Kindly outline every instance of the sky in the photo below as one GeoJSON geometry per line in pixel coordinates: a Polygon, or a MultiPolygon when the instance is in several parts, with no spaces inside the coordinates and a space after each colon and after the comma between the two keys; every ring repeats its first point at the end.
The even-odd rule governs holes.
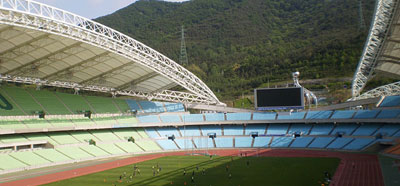
{"type": "MultiPolygon", "coordinates": [[[[102,16],[110,14],[122,8],[127,6],[132,3],[138,0],[34,0],[34,1],[46,4],[55,7],[65,10],[86,18],[93,19],[102,16]]],[[[177,2],[188,1],[186,0],[163,0],[166,1],[173,2],[177,2]]]]}

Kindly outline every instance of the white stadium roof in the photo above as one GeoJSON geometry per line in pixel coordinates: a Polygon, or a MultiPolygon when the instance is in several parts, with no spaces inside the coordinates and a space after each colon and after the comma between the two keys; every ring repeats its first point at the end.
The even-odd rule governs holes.
{"type": "Polygon", "coordinates": [[[90,20],[54,7],[28,0],[0,0],[0,80],[60,87],[73,88],[77,90],[86,90],[108,92],[115,94],[141,97],[145,98],[179,102],[213,104],[221,104],[212,91],[196,76],[172,60],[149,47],[117,31],[90,20]],[[178,86],[185,88],[185,92],[172,91],[168,89],[178,86]]]}
{"type": "Polygon", "coordinates": [[[367,82],[374,77],[375,74],[382,74],[396,79],[400,79],[400,19],[399,0],[377,0],[376,5],[375,14],[372,21],[370,31],[358,66],[353,79],[352,90],[353,100],[370,98],[382,96],[396,95],[400,95],[400,82],[396,82],[373,89],[361,94],[367,82]]]}

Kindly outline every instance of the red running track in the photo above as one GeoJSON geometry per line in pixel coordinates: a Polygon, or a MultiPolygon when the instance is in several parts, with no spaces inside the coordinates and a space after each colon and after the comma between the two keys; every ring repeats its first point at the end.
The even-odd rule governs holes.
{"type": "MultiPolygon", "coordinates": [[[[228,150],[208,150],[207,153],[223,156],[236,156],[241,153],[245,153],[250,156],[282,157],[335,157],[341,159],[340,163],[333,178],[331,185],[336,186],[384,186],[383,177],[377,156],[375,155],[338,152],[319,151],[309,150],[268,149],[230,149],[228,150]]],[[[188,153],[193,153],[193,151],[188,152],[170,152],[133,157],[106,163],[85,167],[75,169],[41,176],[20,180],[0,184],[0,186],[34,186],[58,181],[71,178],[98,172],[122,166],[158,158],[165,156],[184,155],[188,153]]],[[[205,152],[200,150],[195,152],[205,152]]]]}

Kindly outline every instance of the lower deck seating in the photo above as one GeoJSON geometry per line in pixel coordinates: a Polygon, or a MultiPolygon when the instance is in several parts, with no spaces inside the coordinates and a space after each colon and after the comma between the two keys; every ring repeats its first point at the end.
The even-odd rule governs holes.
{"type": "Polygon", "coordinates": [[[139,140],[141,141],[136,141],[134,142],[146,151],[157,151],[162,149],[153,141],[149,140],[139,140]]]}
{"type": "Polygon", "coordinates": [[[158,133],[162,136],[160,137],[166,137],[174,135],[175,137],[179,137],[181,136],[178,130],[176,129],[178,128],[170,127],[161,127],[157,128],[158,133]]]}
{"type": "Polygon", "coordinates": [[[261,147],[259,148],[263,147],[265,148],[269,147],[269,144],[272,138],[270,137],[256,137],[254,141],[253,147],[261,147]]]}
{"type": "Polygon", "coordinates": [[[358,138],[356,139],[355,139],[350,143],[343,148],[343,149],[350,150],[360,150],[366,147],[366,146],[374,141],[375,141],[375,139],[367,138],[358,138]]]}
{"type": "Polygon", "coordinates": [[[219,137],[215,138],[216,147],[219,148],[233,148],[233,138],[224,138],[220,137],[218,138],[219,137]]]}
{"type": "Polygon", "coordinates": [[[295,148],[306,148],[314,138],[315,137],[297,137],[290,146],[290,147],[295,148]]]}
{"type": "Polygon", "coordinates": [[[42,149],[38,150],[35,150],[34,153],[52,162],[62,162],[71,160],[72,159],[68,157],[59,152],[54,149],[42,149]]]}
{"type": "Polygon", "coordinates": [[[355,136],[369,136],[376,132],[377,130],[381,125],[373,124],[368,124],[366,125],[360,125],[352,135],[355,136]]]}
{"type": "Polygon", "coordinates": [[[130,153],[143,152],[143,151],[137,144],[130,142],[118,142],[120,143],[116,143],[115,145],[127,152],[130,153]]]}
{"type": "Polygon", "coordinates": [[[338,133],[342,133],[344,135],[351,135],[353,132],[358,126],[355,124],[337,124],[334,129],[331,133],[332,135],[336,135],[338,133]]]}
{"type": "Polygon", "coordinates": [[[180,133],[181,131],[182,136],[201,136],[200,131],[200,130],[199,126],[188,126],[182,127],[183,126],[179,127],[180,133]]]}
{"type": "Polygon", "coordinates": [[[178,148],[175,143],[171,140],[166,139],[164,140],[157,140],[157,143],[165,150],[174,150],[178,149],[178,148]]]}
{"type": "Polygon", "coordinates": [[[327,148],[332,149],[340,149],[344,147],[346,145],[354,139],[352,138],[336,138],[332,143],[327,146],[327,148]]]}
{"type": "Polygon", "coordinates": [[[309,132],[312,126],[311,124],[292,124],[289,129],[288,134],[299,133],[307,135],[309,132]]]}
{"type": "Polygon", "coordinates": [[[69,157],[76,160],[85,159],[95,157],[91,155],[84,151],[78,147],[63,147],[61,148],[57,148],[56,150],[68,157],[69,157]]]}
{"type": "Polygon", "coordinates": [[[253,139],[252,137],[247,136],[245,137],[235,137],[235,146],[236,148],[240,148],[251,147],[251,146],[253,139]]]}
{"type": "Polygon", "coordinates": [[[395,134],[396,132],[400,130],[400,125],[396,124],[386,124],[384,125],[376,131],[373,135],[377,135],[379,134],[383,136],[391,136],[395,134]]]}
{"type": "Polygon", "coordinates": [[[244,130],[243,129],[243,125],[224,125],[223,128],[224,131],[224,135],[243,135],[244,130]]]}
{"type": "Polygon", "coordinates": [[[202,126],[200,127],[204,136],[205,136],[209,133],[216,133],[217,136],[221,136],[222,135],[221,126],[202,126]]]}
{"type": "Polygon", "coordinates": [[[270,124],[267,130],[267,134],[269,135],[274,134],[286,134],[288,130],[289,124],[270,124]]]}
{"type": "Polygon", "coordinates": [[[263,125],[256,124],[252,125],[246,125],[245,128],[245,133],[246,135],[250,135],[250,133],[255,132],[256,132],[260,135],[265,134],[266,129],[267,125],[263,125]]]}
{"type": "Polygon", "coordinates": [[[333,137],[316,137],[311,143],[308,147],[309,148],[324,148],[336,138],[333,137]]]}
{"type": "Polygon", "coordinates": [[[270,147],[279,147],[284,148],[288,147],[291,142],[292,142],[293,138],[291,137],[274,137],[270,145],[270,147]]]}
{"type": "Polygon", "coordinates": [[[122,150],[122,149],[118,147],[113,144],[96,144],[96,146],[105,151],[111,154],[125,154],[126,152],[122,150]]]}
{"type": "Polygon", "coordinates": [[[0,169],[7,170],[13,169],[22,168],[27,166],[27,164],[21,162],[11,156],[10,156],[7,154],[0,154],[0,169]]]}
{"type": "Polygon", "coordinates": [[[175,141],[181,149],[192,149],[196,147],[193,144],[192,139],[175,139],[175,141]]]}
{"type": "Polygon", "coordinates": [[[24,151],[22,152],[14,152],[9,155],[17,159],[26,164],[33,166],[48,164],[51,162],[39,156],[33,152],[31,151],[24,151]]]}
{"type": "Polygon", "coordinates": [[[214,148],[214,142],[211,138],[205,137],[203,138],[199,138],[193,139],[194,142],[197,148],[214,148]]]}
{"type": "Polygon", "coordinates": [[[94,145],[85,145],[80,147],[81,149],[89,154],[94,155],[92,156],[98,157],[110,155],[111,154],[107,152],[94,145]]]}

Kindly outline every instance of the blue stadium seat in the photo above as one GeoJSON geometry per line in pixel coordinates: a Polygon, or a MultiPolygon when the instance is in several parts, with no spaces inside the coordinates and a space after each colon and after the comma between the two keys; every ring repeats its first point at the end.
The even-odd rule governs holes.
{"type": "Polygon", "coordinates": [[[243,135],[243,130],[244,132],[243,125],[223,125],[224,133],[224,135],[243,135]]]}
{"type": "Polygon", "coordinates": [[[320,124],[314,124],[314,125],[310,133],[310,135],[329,135],[330,131],[333,129],[334,125],[332,124],[326,124],[322,123],[320,124]]]}
{"type": "Polygon", "coordinates": [[[190,115],[184,115],[182,118],[184,123],[185,122],[204,122],[203,114],[188,114],[190,115]]]}
{"type": "Polygon", "coordinates": [[[171,140],[169,140],[165,139],[167,140],[157,140],[157,143],[165,150],[174,150],[178,149],[178,148],[175,143],[171,140]]]}
{"type": "Polygon", "coordinates": [[[226,116],[227,116],[227,120],[230,121],[245,120],[251,120],[251,113],[227,113],[226,116]]]}
{"type": "Polygon", "coordinates": [[[290,147],[295,148],[306,148],[314,138],[315,137],[297,137],[297,139],[296,137],[294,141],[290,146],[290,147]]]}
{"type": "Polygon", "coordinates": [[[235,147],[238,148],[242,148],[251,147],[251,145],[253,138],[251,137],[235,137],[235,147]]]}
{"type": "Polygon", "coordinates": [[[385,97],[385,98],[379,106],[382,107],[391,107],[400,106],[400,96],[389,96],[385,97]]]}
{"type": "Polygon", "coordinates": [[[131,109],[131,110],[135,110],[139,112],[143,111],[141,109],[135,100],[133,100],[127,99],[126,101],[128,105],[131,109]]]}
{"type": "Polygon", "coordinates": [[[279,113],[277,119],[280,120],[286,119],[290,120],[297,119],[304,119],[305,112],[293,112],[287,115],[280,115],[279,113]]]}
{"type": "Polygon", "coordinates": [[[143,101],[139,101],[139,105],[140,104],[142,108],[145,113],[156,113],[165,112],[165,110],[163,104],[164,103],[159,102],[143,101]]]}
{"type": "Polygon", "coordinates": [[[175,139],[175,141],[181,149],[190,149],[194,148],[194,146],[191,139],[175,139]]]}
{"type": "Polygon", "coordinates": [[[383,126],[374,133],[373,135],[377,135],[380,134],[384,136],[391,136],[396,133],[396,132],[400,130],[400,125],[396,124],[386,124],[383,126]]]}
{"type": "Polygon", "coordinates": [[[324,148],[336,138],[333,137],[316,137],[314,141],[307,147],[309,148],[324,148]]]}
{"type": "Polygon", "coordinates": [[[268,147],[269,142],[270,144],[271,137],[262,137],[258,136],[260,137],[256,137],[254,142],[253,147],[268,147]]]}
{"type": "Polygon", "coordinates": [[[167,111],[168,112],[185,112],[185,109],[182,103],[171,103],[165,102],[164,104],[167,111]]]}
{"type": "Polygon", "coordinates": [[[214,148],[214,144],[212,139],[207,137],[208,138],[194,138],[193,140],[195,144],[198,149],[207,148],[214,148]]]}
{"type": "Polygon", "coordinates": [[[267,126],[264,124],[250,124],[246,125],[245,129],[245,133],[246,135],[250,135],[251,132],[256,132],[260,135],[261,134],[265,134],[265,131],[267,126]]]}
{"type": "Polygon", "coordinates": [[[179,116],[177,115],[160,115],[160,118],[162,122],[167,123],[180,123],[182,122],[179,116]]]}
{"type": "Polygon", "coordinates": [[[275,120],[276,114],[277,113],[264,113],[256,112],[254,113],[253,114],[253,120],[275,120]]]}
{"type": "Polygon", "coordinates": [[[363,125],[362,125],[358,128],[357,129],[352,135],[355,136],[369,136],[376,132],[377,130],[380,126],[381,125],[375,124],[365,124],[363,125]]]}
{"type": "Polygon", "coordinates": [[[288,147],[291,142],[294,139],[291,137],[274,137],[274,138],[271,144],[270,143],[270,147],[279,147],[284,148],[288,147]]]}
{"type": "Polygon", "coordinates": [[[331,117],[330,119],[351,119],[353,116],[355,112],[354,110],[337,110],[339,111],[335,111],[331,117]]]}
{"type": "Polygon", "coordinates": [[[308,111],[306,117],[306,119],[329,119],[330,115],[331,117],[332,111],[308,111]]]}
{"type": "Polygon", "coordinates": [[[204,114],[206,119],[206,121],[224,121],[225,119],[224,114],[222,113],[207,113],[209,114],[204,114]]]}
{"type": "Polygon", "coordinates": [[[354,140],[349,144],[344,147],[343,148],[343,149],[348,150],[361,150],[374,141],[375,141],[375,139],[365,138],[357,138],[354,140]]]}
{"type": "Polygon", "coordinates": [[[289,129],[288,135],[289,134],[297,133],[308,134],[312,126],[311,124],[292,124],[289,129]]]}
{"type": "Polygon", "coordinates": [[[160,138],[160,137],[155,128],[148,127],[146,128],[145,129],[146,133],[152,138],[160,138]]]}
{"type": "Polygon", "coordinates": [[[173,135],[176,137],[180,137],[179,131],[175,128],[173,127],[160,127],[156,128],[158,132],[161,136],[162,137],[167,137],[173,135]]]}
{"type": "Polygon", "coordinates": [[[339,132],[343,134],[344,135],[351,135],[353,131],[357,128],[357,124],[337,124],[335,128],[332,132],[331,135],[335,135],[339,132]]]}
{"type": "Polygon", "coordinates": [[[217,136],[221,136],[222,134],[221,126],[201,126],[201,129],[204,136],[205,136],[209,133],[216,133],[217,136]]]}
{"type": "Polygon", "coordinates": [[[337,138],[330,144],[329,144],[327,148],[332,149],[340,149],[342,148],[351,141],[354,139],[352,138],[337,138]]]}
{"type": "Polygon", "coordinates": [[[376,118],[379,119],[394,119],[398,118],[398,117],[400,114],[400,109],[385,109],[387,110],[382,110],[378,115],[376,118]]]}
{"type": "Polygon", "coordinates": [[[140,121],[138,122],[145,123],[160,123],[160,121],[158,117],[158,116],[149,115],[147,116],[139,116],[136,118],[140,121]]]}
{"type": "Polygon", "coordinates": [[[216,147],[219,148],[233,148],[233,138],[224,138],[218,137],[216,138],[215,139],[216,147]]]}
{"type": "MultiPolygon", "coordinates": [[[[185,136],[201,136],[199,127],[197,126],[184,126],[186,127],[181,126],[180,128],[179,126],[179,129],[182,135],[185,136]]],[[[207,135],[206,133],[205,135],[207,135]]]]}
{"type": "Polygon", "coordinates": [[[381,110],[358,110],[356,114],[354,115],[354,119],[371,119],[375,118],[380,111],[381,110]]]}
{"type": "Polygon", "coordinates": [[[276,134],[286,134],[289,126],[289,124],[270,124],[267,130],[267,135],[276,134]]]}

